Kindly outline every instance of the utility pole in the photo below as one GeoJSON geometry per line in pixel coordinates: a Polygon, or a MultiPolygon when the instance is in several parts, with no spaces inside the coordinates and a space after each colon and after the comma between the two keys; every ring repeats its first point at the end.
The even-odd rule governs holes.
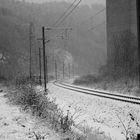
{"type": "Polygon", "coordinates": [[[56,81],[58,79],[57,72],[57,62],[55,58],[55,75],[56,81]]]}
{"type": "Polygon", "coordinates": [[[48,69],[48,63],[49,55],[48,57],[46,53],[46,60],[45,58],[46,62],[46,84],[47,84],[49,80],[48,69]]]}
{"type": "Polygon", "coordinates": [[[75,75],[74,64],[72,64],[72,71],[73,79],[75,75]]]}
{"type": "Polygon", "coordinates": [[[47,91],[46,82],[46,59],[45,55],[46,57],[45,50],[45,27],[42,27],[42,36],[43,50],[43,58],[44,72],[44,91],[46,92],[47,91]]]}
{"type": "Polygon", "coordinates": [[[140,140],[140,134],[137,134],[137,140],[140,140]]]}
{"type": "MultiPolygon", "coordinates": [[[[62,28],[61,26],[59,29],[58,27],[53,27],[53,28],[52,27],[42,27],[42,39],[43,39],[43,45],[44,47],[43,47],[44,48],[43,51],[44,53],[43,53],[43,57],[45,57],[45,52],[44,51],[45,51],[45,30],[48,30],[49,31],[49,30],[64,30],[67,29],[67,30],[72,30],[72,28],[62,28]]],[[[45,60],[45,58],[44,58],[44,71],[46,71],[47,68],[45,68],[46,65],[45,65],[45,61],[47,61],[47,60],[45,60]]],[[[46,74],[44,73],[44,84],[46,84],[46,74]]],[[[64,62],[63,62],[63,79],[64,79],[64,62]]],[[[46,89],[46,86],[44,85],[44,87],[46,89]]],[[[48,77],[48,74],[47,74],[47,77],[48,77]]],[[[48,41],[50,41],[48,40],[48,41]]],[[[47,72],[48,73],[48,72],[47,72]]]]}
{"type": "Polygon", "coordinates": [[[30,57],[29,55],[30,59],[30,63],[29,61],[30,64],[29,69],[29,76],[31,81],[32,75],[32,23],[30,23],[29,28],[29,41],[30,53],[30,57]]]}
{"type": "Polygon", "coordinates": [[[41,48],[39,48],[39,69],[40,73],[39,80],[41,86],[42,84],[42,70],[41,57],[41,48]]]}
{"type": "Polygon", "coordinates": [[[136,5],[137,9],[136,7],[137,11],[137,34],[138,38],[137,36],[138,40],[138,57],[139,71],[139,90],[140,88],[140,21],[139,23],[140,17],[140,13],[139,15],[140,9],[140,0],[136,0],[136,5]]]}
{"type": "Polygon", "coordinates": [[[64,33],[65,31],[65,37],[64,48],[66,51],[67,45],[67,39],[68,29],[65,29],[64,33]]]}
{"type": "Polygon", "coordinates": [[[69,62],[68,66],[69,76],[69,80],[71,77],[71,66],[69,62]]]}
{"type": "Polygon", "coordinates": [[[63,60],[63,81],[65,77],[65,64],[63,60]]]}

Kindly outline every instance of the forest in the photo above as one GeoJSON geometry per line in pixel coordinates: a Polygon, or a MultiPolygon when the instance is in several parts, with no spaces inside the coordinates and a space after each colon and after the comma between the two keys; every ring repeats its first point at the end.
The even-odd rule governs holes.
{"type": "MultiPolygon", "coordinates": [[[[64,2],[48,2],[39,4],[37,3],[30,3],[25,1],[9,0],[1,0],[0,3],[0,76],[4,78],[12,78],[20,74],[24,74],[29,75],[29,57],[30,33],[29,31],[31,22],[33,25],[32,41],[33,45],[32,52],[32,62],[34,66],[33,71],[37,76],[39,70],[38,65],[38,48],[42,47],[42,43],[36,39],[41,37],[41,26],[51,27],[70,5],[72,3],[64,2]]],[[[61,74],[62,68],[62,61],[66,60],[65,61],[66,68],[68,63],[72,63],[75,67],[77,73],[82,74],[93,73],[97,73],[99,68],[106,63],[106,25],[104,24],[99,27],[92,30],[95,26],[105,21],[106,19],[105,15],[106,15],[105,11],[96,17],[94,18],[89,18],[105,7],[104,5],[98,4],[94,4],[90,6],[82,4],[63,22],[59,26],[71,27],[73,29],[68,34],[67,39],[63,38],[64,32],[57,32],[49,33],[51,32],[46,33],[46,38],[52,40],[47,44],[46,51],[48,58],[48,63],[49,73],[53,73],[54,69],[53,62],[54,53],[58,61],[58,69],[61,74]],[[58,38],[54,37],[54,35],[58,35],[58,38]]]]}

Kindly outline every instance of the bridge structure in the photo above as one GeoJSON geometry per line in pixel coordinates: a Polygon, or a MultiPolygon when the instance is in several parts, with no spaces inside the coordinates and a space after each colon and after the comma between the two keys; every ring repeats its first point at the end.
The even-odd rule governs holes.
{"type": "MultiPolygon", "coordinates": [[[[136,44],[138,45],[138,36],[137,15],[137,0],[106,0],[107,22],[107,50],[108,64],[111,63],[112,59],[111,60],[114,50],[114,39],[116,36],[120,36],[120,38],[122,34],[126,32],[130,32],[135,38],[137,42],[136,44]]],[[[130,41],[130,45],[133,45],[133,41],[130,41]]]]}

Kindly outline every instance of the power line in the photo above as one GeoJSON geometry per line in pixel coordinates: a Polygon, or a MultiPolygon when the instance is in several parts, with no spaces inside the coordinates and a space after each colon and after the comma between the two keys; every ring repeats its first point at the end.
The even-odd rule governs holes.
{"type": "Polygon", "coordinates": [[[89,29],[88,28],[88,32],[90,30],[94,31],[93,30],[106,23],[106,21],[101,22],[100,24],[98,24],[95,26],[89,29]]]}
{"type": "Polygon", "coordinates": [[[106,8],[104,8],[102,9],[92,16],[91,16],[87,19],[81,22],[80,21],[80,25],[88,21],[89,20],[94,18],[98,15],[106,10],[106,8]]]}
{"type": "Polygon", "coordinates": [[[66,10],[60,17],[58,20],[57,18],[57,21],[52,25],[55,26],[61,19],[62,18],[63,18],[68,11],[73,7],[77,0],[74,0],[74,1],[66,10]]]}
{"type": "Polygon", "coordinates": [[[74,2],[68,7],[67,10],[62,14],[62,16],[53,24],[53,26],[56,26],[56,25],[58,26],[60,24],[77,8],[80,3],[82,2],[82,0],[79,0],[79,2],[76,4],[75,7],[74,4],[77,2],[77,0],[74,0],[74,2]],[[73,6],[74,6],[74,7],[73,6]],[[72,7],[73,7],[73,8],[72,7]],[[72,9],[71,8],[72,8],[72,9]],[[71,10],[70,9],[71,9],[71,10]],[[70,11],[69,10],[70,10],[70,11]],[[68,12],[68,13],[67,13],[68,12]]]}
{"type": "Polygon", "coordinates": [[[61,19],[63,20],[59,20],[61,21],[57,24],[59,25],[72,13],[78,6],[82,1],[83,0],[81,0],[71,9],[73,10],[70,10],[68,14],[61,19]]]}

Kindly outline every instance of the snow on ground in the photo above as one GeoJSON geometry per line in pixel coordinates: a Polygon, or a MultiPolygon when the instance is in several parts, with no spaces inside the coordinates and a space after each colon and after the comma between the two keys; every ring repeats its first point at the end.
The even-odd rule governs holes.
{"type": "MultiPolygon", "coordinates": [[[[48,86],[50,91],[51,91],[48,96],[51,98],[56,98],[56,102],[59,106],[65,113],[69,108],[69,106],[71,106],[70,111],[71,109],[71,114],[72,113],[79,108],[80,108],[80,116],[75,120],[77,124],[81,122],[82,125],[86,125],[90,126],[94,129],[100,128],[100,130],[111,136],[113,140],[124,140],[125,138],[123,132],[125,132],[123,125],[121,122],[122,121],[126,127],[128,126],[130,117],[128,115],[129,113],[133,114],[135,118],[138,122],[140,125],[140,106],[118,101],[114,101],[114,100],[97,97],[83,94],[58,87],[50,83],[48,86]]],[[[131,125],[133,131],[137,133],[140,132],[140,128],[136,127],[135,121],[133,121],[131,125]]]]}
{"type": "Polygon", "coordinates": [[[45,140],[60,140],[60,137],[55,134],[54,131],[53,131],[46,127],[47,124],[43,121],[44,122],[39,122],[35,117],[31,117],[31,115],[20,111],[20,108],[16,106],[10,105],[7,100],[4,96],[8,91],[7,88],[0,85],[0,140],[36,140],[35,136],[33,133],[34,131],[37,135],[40,134],[43,136],[46,135],[45,140]]]}

